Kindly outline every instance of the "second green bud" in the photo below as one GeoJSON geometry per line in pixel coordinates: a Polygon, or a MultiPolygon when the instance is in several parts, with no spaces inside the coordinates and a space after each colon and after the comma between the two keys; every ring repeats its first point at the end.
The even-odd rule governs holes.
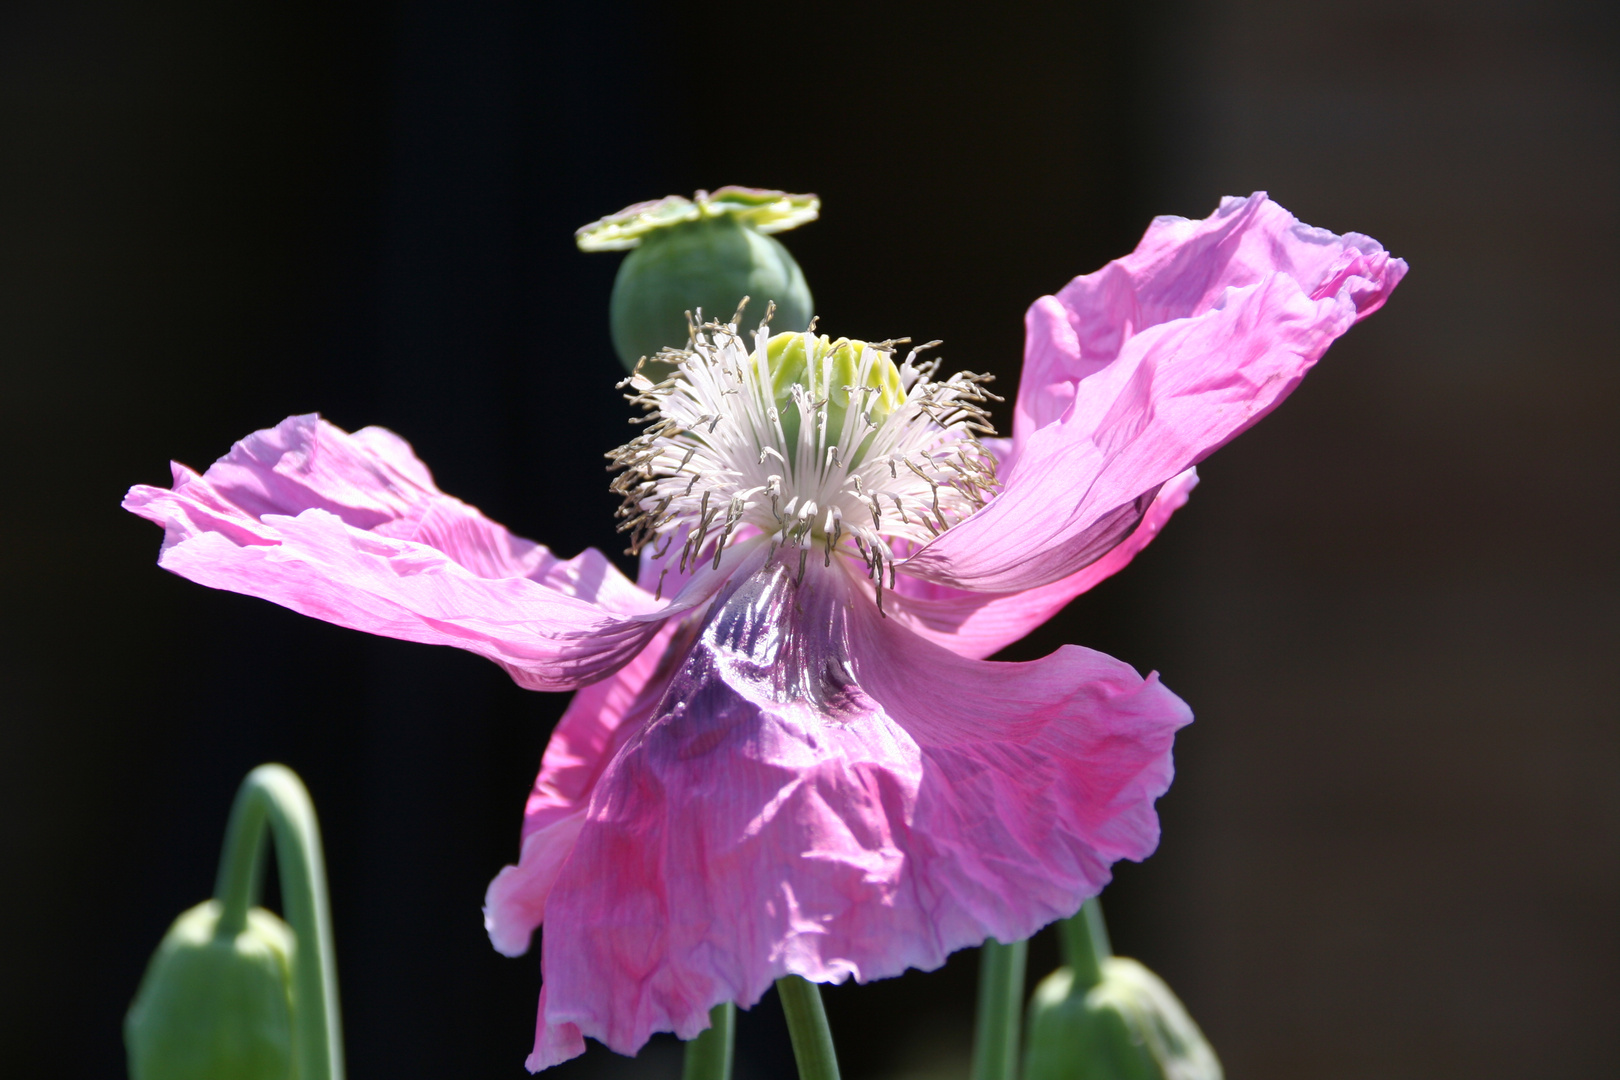
{"type": "Polygon", "coordinates": [[[294,1077],[291,966],[295,945],[292,930],[271,912],[256,908],[248,912],[245,926],[233,932],[220,926],[221,905],[212,899],[185,912],[172,925],[150,963],[124,1025],[131,1080],[290,1080],[294,1077]]]}
{"type": "Polygon", "coordinates": [[[1100,960],[1101,980],[1090,987],[1079,986],[1070,967],[1060,968],[1039,984],[1030,1006],[1023,1080],[1221,1080],[1223,1073],[1217,1057],[1184,1006],[1163,981],[1138,962],[1123,957],[1107,957],[1100,960]]]}

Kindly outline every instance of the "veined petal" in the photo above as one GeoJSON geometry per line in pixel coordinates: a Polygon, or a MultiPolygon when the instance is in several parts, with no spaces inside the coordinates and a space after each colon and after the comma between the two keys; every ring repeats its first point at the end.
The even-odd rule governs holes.
{"type": "Polygon", "coordinates": [[[583,1034],[577,1025],[566,1022],[553,1024],[546,1021],[548,990],[543,984],[540,990],[534,1049],[524,1063],[531,1073],[579,1056],[586,1050],[583,1034]]]}
{"type": "Polygon", "coordinates": [[[900,575],[893,591],[885,595],[884,607],[888,615],[925,638],[962,656],[980,660],[1015,642],[1053,616],[1076,597],[1124,568],[1158,533],[1174,512],[1183,506],[1198,481],[1196,470],[1189,469],[1160,488],[1148,511],[1128,537],[1094,561],[1060,580],[1020,592],[1000,594],[962,590],[900,575]]]}
{"type": "Polygon", "coordinates": [[[404,640],[453,645],[495,660],[526,688],[566,690],[609,674],[641,651],[665,619],[704,601],[724,579],[722,571],[700,572],[677,601],[662,604],[626,579],[595,549],[563,561],[538,544],[517,537],[439,490],[405,442],[383,429],[369,428],[351,435],[313,415],[296,417],[244,439],[203,475],[176,464],[172,490],[137,484],[124,500],[125,508],[166,527],[160,566],[200,584],[256,596],[335,624],[404,640]]]}
{"type": "Polygon", "coordinates": [[[543,922],[547,897],[584,821],[585,810],[597,780],[621,744],[651,715],[692,637],[693,627],[682,627],[680,620],[670,620],[636,657],[612,675],[577,691],[547,744],[538,776],[525,807],[519,864],[502,868],[488,888],[484,907],[485,927],[496,950],[510,957],[527,952],[533,932],[543,922]],[[680,641],[672,653],[671,642],[679,635],[680,641]]]}
{"type": "Polygon", "coordinates": [[[818,981],[879,978],[941,964],[948,953],[991,936],[1014,941],[1073,911],[1108,880],[1113,860],[1145,857],[1158,841],[1153,801],[1169,785],[1172,732],[1191,718],[1179,698],[1117,661],[1072,645],[1031,664],[966,661],[878,615],[866,588],[843,569],[811,567],[799,586],[795,569],[761,559],[722,593],[656,712],[620,750],[595,786],[588,813],[547,902],[543,955],[545,985],[531,1070],[577,1054],[585,1034],[632,1054],[658,1029],[689,1038],[706,1026],[708,1008],[725,999],[749,1006],[781,975],[793,973],[818,981]]]}
{"type": "Polygon", "coordinates": [[[1314,300],[1344,292],[1361,319],[1380,308],[1407,269],[1403,260],[1391,259],[1376,240],[1353,232],[1341,237],[1303,224],[1260,191],[1245,199],[1228,197],[1214,214],[1202,221],[1163,215],[1152,222],[1135,251],[1092,274],[1077,277],[1056,295],[1039,298],[1026,315],[1026,351],[1014,417],[1014,439],[1020,444],[1036,430],[1059,419],[1073,401],[1078,384],[1119,358],[1128,339],[1150,326],[1201,315],[1220,304],[1226,290],[1256,284],[1274,273],[1290,277],[1314,300]]]}
{"type": "Polygon", "coordinates": [[[1157,218],[1134,253],[1034,303],[1027,321],[1026,365],[1015,413],[1011,470],[1003,477],[1003,491],[974,516],[944,532],[901,567],[904,572],[965,590],[1003,592],[1035,588],[1075,573],[1133,532],[1160,485],[1198,462],[1274,408],[1342,332],[1381,306],[1407,269],[1372,239],[1355,233],[1342,237],[1303,225],[1259,192],[1247,199],[1229,199],[1205,221],[1157,218]]]}

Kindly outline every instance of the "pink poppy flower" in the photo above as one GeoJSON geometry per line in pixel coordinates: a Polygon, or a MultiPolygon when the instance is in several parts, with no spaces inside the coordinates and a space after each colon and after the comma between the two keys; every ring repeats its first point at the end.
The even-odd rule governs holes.
{"type": "Polygon", "coordinates": [[[642,435],[616,453],[626,521],[643,560],[634,584],[593,549],[564,561],[441,492],[402,439],[374,427],[350,435],[310,415],[249,436],[202,475],[175,465],[173,488],[133,487],[124,506],[166,527],[161,566],[205,585],[256,595],[330,622],[406,640],[454,645],[496,660],[526,688],[579,691],[553,735],[526,810],[520,859],[490,884],[485,921],[497,950],[517,956],[545,924],[534,1071],[582,1053],[585,1035],[632,1054],[657,1030],[695,1037],[719,1001],[753,1005],[778,976],[865,980],[936,967],[962,946],[1024,938],[1100,891],[1117,859],[1143,859],[1158,843],[1154,801],[1170,784],[1172,734],[1192,716],[1154,676],[1075,645],[1028,664],[985,661],[1132,558],[1188,498],[1197,462],[1276,406],[1339,335],[1382,304],[1407,269],[1368,237],[1310,229],[1261,195],[1225,201],[1208,220],[1156,219],[1136,251],[1031,306],[1024,368],[1010,440],[982,439],[985,393],[977,376],[940,377],[914,355],[897,365],[885,347],[712,326],[697,334],[675,380],[633,385],[649,419],[642,435]]]}

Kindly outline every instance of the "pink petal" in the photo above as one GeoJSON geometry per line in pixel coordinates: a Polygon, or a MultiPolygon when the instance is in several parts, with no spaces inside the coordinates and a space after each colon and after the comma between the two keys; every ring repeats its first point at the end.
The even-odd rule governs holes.
{"type": "MultiPolygon", "coordinates": [[[[497,952],[517,957],[528,951],[534,930],[544,921],[545,905],[560,870],[576,841],[594,784],[621,745],[651,716],[692,639],[695,627],[671,619],[635,658],[608,678],[577,691],[547,744],[539,775],[526,805],[519,864],[501,869],[486,891],[485,927],[497,952]]],[[[680,590],[692,579],[696,565],[682,569],[675,558],[653,559],[652,546],[642,551],[638,582],[643,589],[680,590]]],[[[665,551],[678,551],[684,539],[684,532],[665,551]]],[[[698,564],[712,562],[712,550],[698,564]]]]}
{"type": "Polygon", "coordinates": [[[533,832],[525,831],[518,865],[505,865],[488,885],[483,909],[485,929],[495,950],[508,957],[521,956],[529,950],[533,931],[544,921],[546,904],[559,872],[572,850],[584,821],[584,808],[582,804],[533,832]]]}
{"type": "Polygon", "coordinates": [[[1342,237],[1303,225],[1260,193],[1244,200],[1230,198],[1204,222],[1162,217],[1153,223],[1136,252],[1068,285],[1058,296],[1038,299],[1027,319],[1026,366],[1015,411],[1012,464],[1001,493],[980,512],[942,534],[902,567],[911,574],[963,589],[998,592],[1035,588],[1075,573],[1132,533],[1158,489],[1276,407],[1339,335],[1382,304],[1407,270],[1370,238],[1353,233],[1342,237]]]}
{"type": "Polygon", "coordinates": [[[794,588],[792,572],[775,563],[739,577],[722,596],[653,719],[639,728],[598,781],[583,828],[549,898],[543,942],[544,989],[533,1070],[577,1054],[583,1034],[631,1054],[657,1029],[690,1038],[707,1025],[707,1009],[726,999],[750,1006],[778,976],[793,972],[817,981],[879,978],[940,965],[948,953],[993,935],[1013,941],[1074,910],[1108,880],[1113,860],[1145,857],[1158,842],[1153,801],[1169,784],[1171,735],[1191,717],[1174,694],[1115,660],[1071,645],[1033,664],[966,661],[879,617],[863,582],[812,566],[803,587],[794,588]]]}
{"type": "MultiPolygon", "coordinates": [[[[586,806],[596,782],[620,745],[652,714],[682,654],[668,650],[680,621],[670,620],[638,656],[608,678],[578,690],[548,742],[538,776],[526,806],[519,864],[502,868],[488,888],[484,910],[486,929],[496,950],[507,956],[519,956],[528,950],[533,930],[543,922],[547,897],[583,823],[586,806]]],[[[682,632],[681,650],[690,644],[691,628],[682,632]]]]}
{"type": "MultiPolygon", "coordinates": [[[[671,619],[634,659],[608,678],[578,689],[548,742],[539,773],[525,808],[519,864],[502,868],[488,887],[484,910],[486,929],[496,950],[511,957],[527,953],[534,930],[543,922],[547,897],[583,823],[586,806],[597,779],[624,740],[646,720],[658,704],[680,658],[691,643],[693,627],[682,627],[676,653],[669,652],[680,621],[671,619]]],[[[676,558],[654,559],[652,545],[641,553],[638,582],[642,589],[678,592],[692,579],[698,566],[712,561],[712,550],[699,562],[682,569],[676,558]]],[[[684,540],[684,530],[665,551],[678,551],[684,540]]]]}
{"type": "Polygon", "coordinates": [[[1021,638],[1053,616],[1077,596],[1124,568],[1158,533],[1174,512],[1185,504],[1199,477],[1191,468],[1162,486],[1144,518],[1129,536],[1098,559],[1060,580],[1021,592],[998,594],[966,591],[899,575],[895,592],[885,594],[886,613],[921,636],[960,655],[976,659],[985,658],[1021,638]]]}
{"type": "Polygon", "coordinates": [[[1294,279],[1313,300],[1345,292],[1362,318],[1380,308],[1405,272],[1404,260],[1392,260],[1375,240],[1354,232],[1343,237],[1304,225],[1260,192],[1246,199],[1226,198],[1213,216],[1199,221],[1167,215],[1153,220],[1135,251],[1098,271],[1075,279],[1057,295],[1037,299],[1026,316],[1026,355],[1015,412],[1014,437],[1020,443],[1036,430],[1060,418],[1074,399],[1076,384],[1116,360],[1129,337],[1146,328],[1177,319],[1196,317],[1219,305],[1226,288],[1252,285],[1277,272],[1294,279]]]}
{"type": "Polygon", "coordinates": [[[541,986],[534,1048],[524,1065],[531,1073],[538,1072],[547,1067],[579,1056],[585,1052],[584,1038],[578,1026],[570,1023],[547,1024],[545,1020],[547,1005],[547,987],[541,986]]]}
{"type": "Polygon", "coordinates": [[[677,603],[661,604],[631,583],[594,549],[566,561],[508,531],[435,488],[427,470],[396,435],[373,427],[351,435],[314,416],[299,416],[244,439],[202,476],[176,464],[173,490],[137,484],[124,499],[125,508],[166,526],[160,566],[198,583],[259,597],[339,625],[400,639],[461,647],[502,664],[519,684],[534,689],[565,690],[608,674],[640,652],[665,618],[704,601],[724,579],[725,573],[704,568],[677,603]]]}

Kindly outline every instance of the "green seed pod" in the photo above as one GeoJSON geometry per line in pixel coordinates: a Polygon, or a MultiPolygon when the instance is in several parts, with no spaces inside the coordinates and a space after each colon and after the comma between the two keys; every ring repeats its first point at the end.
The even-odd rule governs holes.
{"type": "Polygon", "coordinates": [[[687,312],[702,310],[705,320],[729,320],[745,297],[750,300],[749,313],[757,322],[774,303],[773,328],[785,331],[805,331],[813,313],[813,301],[802,271],[784,246],[770,235],[816,219],[820,201],[813,195],[791,195],[775,191],[727,187],[711,194],[699,191],[691,201],[678,195],[634,206],[577,230],[577,244],[584,251],[632,249],[618,270],[610,303],[610,328],[615,349],[622,363],[631,370],[642,357],[654,358],[662,348],[684,348],[688,338],[687,312]]]}
{"type": "MultiPolygon", "coordinates": [[[[876,423],[906,402],[906,389],[899,369],[887,352],[868,343],[842,338],[832,342],[826,335],[784,332],[769,338],[766,350],[775,402],[788,446],[797,444],[801,422],[800,395],[811,401],[825,399],[822,414],[833,441],[838,441],[851,405],[876,423]]],[[[875,436],[874,431],[858,446],[845,450],[845,460],[852,464],[861,461],[875,436]]]]}
{"type": "Polygon", "coordinates": [[[220,904],[211,900],[184,912],[170,928],[151,961],[124,1024],[130,1080],[290,1080],[293,1076],[291,963],[295,945],[291,928],[270,912],[254,907],[241,931],[233,935],[219,927],[220,904]]]}
{"type": "Polygon", "coordinates": [[[1102,980],[1088,989],[1077,985],[1071,968],[1060,968],[1039,984],[1030,1004],[1023,1080],[1221,1080],[1223,1072],[1215,1053],[1185,1008],[1160,978],[1136,961],[1116,956],[1100,960],[1102,980]]]}

